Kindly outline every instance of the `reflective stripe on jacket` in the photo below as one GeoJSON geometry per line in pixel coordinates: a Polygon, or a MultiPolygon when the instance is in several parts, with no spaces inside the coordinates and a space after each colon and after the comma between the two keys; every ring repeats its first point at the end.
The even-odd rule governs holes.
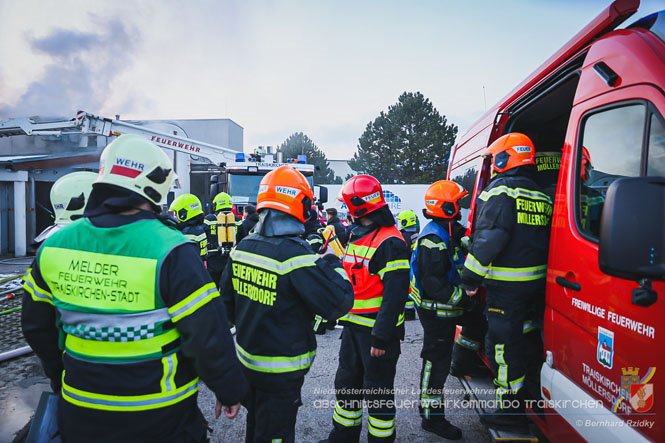
{"type": "Polygon", "coordinates": [[[104,392],[103,387],[93,391],[89,387],[98,384],[63,373],[62,396],[66,401],[82,407],[111,411],[136,411],[160,408],[182,401],[197,392],[198,377],[183,379],[178,370],[178,353],[181,337],[174,324],[219,295],[213,283],[203,286],[174,306],[166,307],[159,293],[159,276],[163,260],[175,248],[188,241],[182,234],[165,226],[158,220],[146,220],[111,228],[99,228],[92,225],[88,219],[81,219],[46,241],[39,250],[37,261],[44,281],[50,289],[50,293],[36,286],[30,275],[27,279],[26,286],[33,282],[32,299],[47,300],[57,309],[61,328],[64,333],[62,346],[70,369],[76,373],[81,367],[87,375],[95,364],[99,366],[98,374],[102,375],[109,364],[116,366],[154,362],[154,367],[161,367],[160,373],[151,375],[151,379],[161,379],[159,391],[155,392],[151,381],[131,387],[132,395],[104,392]],[[146,248],[143,239],[156,236],[160,239],[146,248]]]}
{"type": "Polygon", "coordinates": [[[484,280],[495,284],[529,282],[546,278],[550,222],[553,209],[551,199],[528,177],[519,175],[513,176],[498,175],[478,197],[476,213],[475,230],[472,243],[464,265],[462,280],[465,286],[476,287],[484,280]]]}
{"type": "Polygon", "coordinates": [[[436,311],[440,317],[453,317],[462,315],[464,310],[458,305],[462,299],[462,291],[459,285],[461,281],[459,271],[463,264],[464,260],[458,248],[454,248],[454,252],[450,253],[450,235],[448,231],[434,221],[430,221],[419,235],[414,243],[415,247],[410,263],[411,268],[410,275],[410,294],[416,305],[423,309],[436,311]],[[449,263],[447,275],[445,277],[444,284],[455,287],[450,297],[444,304],[435,300],[424,293],[420,279],[420,271],[418,265],[418,258],[421,248],[425,248],[444,251],[449,263]],[[436,243],[425,237],[434,235],[442,241],[436,243]]]}
{"type": "Polygon", "coordinates": [[[347,278],[336,257],[322,257],[314,253],[308,243],[297,237],[268,237],[251,233],[231,250],[228,264],[221,281],[222,296],[231,320],[237,327],[236,351],[250,381],[277,383],[303,376],[312,364],[316,353],[316,340],[311,326],[314,315],[319,315],[329,320],[333,320],[348,312],[352,302],[352,289],[347,278]]]}
{"type": "MultiPolygon", "coordinates": [[[[354,290],[354,305],[350,312],[339,320],[372,329],[376,322],[375,314],[379,312],[382,306],[384,290],[383,277],[388,272],[409,270],[408,260],[403,259],[388,261],[384,267],[372,274],[369,270],[370,261],[383,242],[394,237],[403,241],[402,235],[395,226],[377,228],[377,230],[349,243],[342,259],[342,264],[352,283],[354,290]]],[[[397,326],[403,324],[405,313],[401,312],[397,320],[397,326]]]]}

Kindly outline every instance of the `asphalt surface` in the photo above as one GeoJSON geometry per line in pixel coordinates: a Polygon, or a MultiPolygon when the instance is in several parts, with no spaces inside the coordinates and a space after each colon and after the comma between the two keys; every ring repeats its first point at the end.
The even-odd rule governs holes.
{"type": "MultiPolygon", "coordinates": [[[[307,377],[302,390],[303,405],[299,411],[296,428],[296,442],[316,442],[327,437],[332,425],[332,409],[329,405],[334,404],[333,382],[337,364],[341,329],[327,332],[325,336],[317,336],[318,342],[317,357],[307,377]]],[[[419,379],[421,367],[420,352],[422,344],[422,329],[418,320],[406,322],[406,338],[402,345],[402,353],[399,360],[395,385],[396,389],[397,421],[397,441],[414,443],[427,442],[444,442],[449,441],[421,429],[417,406],[419,379]]],[[[245,434],[245,410],[243,409],[235,420],[229,420],[223,417],[215,421],[213,413],[215,400],[213,394],[202,385],[199,395],[199,405],[212,429],[211,442],[243,442],[245,434]]],[[[493,442],[488,432],[480,422],[474,409],[447,410],[447,418],[454,424],[462,429],[464,436],[460,442],[493,442]]],[[[456,378],[449,377],[446,384],[446,400],[463,399],[463,387],[456,378]]],[[[361,442],[366,442],[367,414],[365,413],[361,442]]]]}

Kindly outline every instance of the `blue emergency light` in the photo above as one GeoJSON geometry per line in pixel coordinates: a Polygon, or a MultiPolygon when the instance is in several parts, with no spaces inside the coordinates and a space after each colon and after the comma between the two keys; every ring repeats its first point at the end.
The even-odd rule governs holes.
{"type": "Polygon", "coordinates": [[[307,156],[303,154],[299,154],[297,157],[297,163],[302,164],[306,164],[307,162],[307,156]]]}
{"type": "Polygon", "coordinates": [[[243,153],[236,153],[235,156],[235,161],[238,162],[245,162],[245,154],[243,153]]]}

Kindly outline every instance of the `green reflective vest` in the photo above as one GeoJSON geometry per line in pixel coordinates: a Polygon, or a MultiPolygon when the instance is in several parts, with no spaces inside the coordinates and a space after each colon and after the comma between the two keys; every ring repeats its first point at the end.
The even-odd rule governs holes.
{"type": "Polygon", "coordinates": [[[64,350],[76,358],[94,362],[135,362],[164,357],[177,351],[180,335],[172,324],[170,315],[159,294],[159,275],[162,263],[170,251],[187,240],[182,234],[165,226],[157,220],[143,220],[117,227],[97,228],[86,219],[81,219],[47,240],[40,249],[37,260],[43,277],[51,291],[53,304],[58,311],[61,327],[64,333],[64,350]],[[145,238],[157,239],[150,242],[150,248],[146,248],[145,238]]]}

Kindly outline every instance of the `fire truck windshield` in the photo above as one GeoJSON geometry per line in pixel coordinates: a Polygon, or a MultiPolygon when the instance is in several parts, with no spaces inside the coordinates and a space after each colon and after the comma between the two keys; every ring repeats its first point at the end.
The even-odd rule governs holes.
{"type": "MultiPolygon", "coordinates": [[[[256,203],[259,185],[263,175],[230,174],[228,175],[228,192],[234,201],[241,202],[256,203]]],[[[308,175],[307,179],[311,187],[313,188],[313,177],[308,175]]]]}

